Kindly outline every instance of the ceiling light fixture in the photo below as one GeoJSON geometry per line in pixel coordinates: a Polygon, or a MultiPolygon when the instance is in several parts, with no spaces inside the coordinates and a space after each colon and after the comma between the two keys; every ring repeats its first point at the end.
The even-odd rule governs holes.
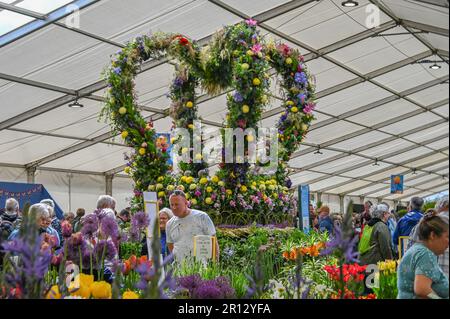
{"type": "Polygon", "coordinates": [[[79,98],[78,93],[74,102],[69,104],[68,106],[71,108],[82,108],[85,106],[81,104],[78,101],[79,98]]]}
{"type": "Polygon", "coordinates": [[[417,175],[417,169],[413,169],[412,175],[417,175]]]}
{"type": "Polygon", "coordinates": [[[374,162],[373,166],[380,166],[378,159],[377,157],[375,160],[375,164],[374,162]]]}
{"type": "Polygon", "coordinates": [[[318,148],[316,152],[313,154],[322,155],[324,154],[321,152],[321,148],[319,145],[318,148]]]}
{"type": "Polygon", "coordinates": [[[438,65],[436,61],[434,64],[429,67],[430,69],[435,70],[439,70],[443,67],[439,65],[438,65]]]}
{"type": "Polygon", "coordinates": [[[349,0],[342,2],[342,6],[347,7],[355,7],[359,5],[360,4],[356,1],[349,0]]]}

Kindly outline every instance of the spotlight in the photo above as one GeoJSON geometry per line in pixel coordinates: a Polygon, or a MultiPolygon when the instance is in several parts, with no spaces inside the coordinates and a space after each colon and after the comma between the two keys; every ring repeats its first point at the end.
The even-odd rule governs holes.
{"type": "Polygon", "coordinates": [[[417,175],[417,169],[413,169],[412,175],[417,175]]]}
{"type": "Polygon", "coordinates": [[[435,62],[434,64],[429,67],[430,69],[435,70],[440,70],[442,67],[435,62]]]}
{"type": "Polygon", "coordinates": [[[355,7],[359,5],[360,4],[356,1],[349,0],[342,2],[342,6],[347,7],[355,7]]]}

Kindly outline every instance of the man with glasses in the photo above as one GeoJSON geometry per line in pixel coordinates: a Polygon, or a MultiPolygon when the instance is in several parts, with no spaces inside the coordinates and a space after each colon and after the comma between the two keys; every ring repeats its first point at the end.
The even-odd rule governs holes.
{"type": "MultiPolygon", "coordinates": [[[[190,209],[188,205],[188,201],[184,192],[178,190],[173,192],[169,199],[170,203],[170,207],[174,215],[174,217],[168,222],[166,227],[167,245],[171,253],[173,253],[175,260],[180,261],[193,256],[194,252],[194,237],[202,235],[211,236],[216,236],[216,230],[212,221],[208,215],[202,211],[190,209]]],[[[219,246],[216,239],[216,256],[218,259],[219,253],[219,246]]]]}

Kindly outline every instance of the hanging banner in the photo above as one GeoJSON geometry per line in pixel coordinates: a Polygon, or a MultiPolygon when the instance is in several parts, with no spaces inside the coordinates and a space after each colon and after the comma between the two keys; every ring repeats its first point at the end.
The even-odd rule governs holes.
{"type": "Polygon", "coordinates": [[[310,212],[309,208],[310,200],[310,190],[309,185],[302,185],[298,187],[299,207],[299,212],[298,216],[299,220],[299,228],[304,231],[302,232],[309,233],[311,228],[310,221],[310,212]]]}
{"type": "Polygon", "coordinates": [[[391,194],[403,194],[404,192],[404,176],[402,175],[392,175],[391,178],[391,194]]]}
{"type": "Polygon", "coordinates": [[[12,183],[0,182],[0,209],[4,208],[6,200],[10,198],[15,198],[19,203],[20,209],[23,208],[26,203],[33,205],[38,203],[44,199],[52,199],[55,203],[55,213],[60,221],[63,217],[63,211],[60,207],[48,192],[43,185],[39,184],[12,183]]]}
{"type": "Polygon", "coordinates": [[[155,143],[157,148],[163,152],[167,153],[169,156],[169,158],[167,162],[172,168],[173,166],[172,153],[173,145],[171,142],[171,137],[170,133],[157,133],[156,135],[156,139],[155,143]]]}

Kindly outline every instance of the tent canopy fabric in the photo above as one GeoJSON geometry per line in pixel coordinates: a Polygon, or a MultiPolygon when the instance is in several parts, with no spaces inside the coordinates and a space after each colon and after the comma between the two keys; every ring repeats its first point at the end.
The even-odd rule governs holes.
{"type": "MultiPolygon", "coordinates": [[[[129,151],[119,138],[112,136],[108,124],[97,121],[106,85],[101,78],[101,72],[109,65],[110,57],[135,37],[152,32],[181,32],[194,39],[205,41],[225,25],[234,24],[250,16],[258,20],[261,33],[299,48],[317,82],[317,117],[305,142],[290,162],[294,185],[309,184],[312,191],[332,196],[341,195],[405,201],[414,196],[428,196],[448,190],[449,118],[449,10],[447,1],[383,0],[360,0],[356,8],[343,7],[340,0],[267,0],[255,1],[221,0],[137,0],[131,1],[109,0],[52,1],[53,5],[38,5],[50,1],[2,0],[0,6],[0,42],[0,180],[27,181],[27,168],[37,167],[36,181],[47,181],[70,207],[76,196],[90,196],[89,203],[104,190],[105,175],[115,174],[113,189],[125,204],[126,196],[131,196],[131,182],[123,173],[123,153],[129,151]],[[405,174],[405,194],[390,195],[390,174],[405,174]],[[79,26],[70,25],[75,20],[67,9],[67,5],[77,5],[79,26]],[[78,97],[84,108],[71,110],[67,105],[78,97]],[[77,186],[96,182],[90,194],[77,186]],[[429,69],[435,60],[441,69],[429,69]],[[74,194],[66,198],[67,188],[74,194]]],[[[144,116],[158,116],[155,126],[158,132],[169,132],[172,119],[160,116],[171,105],[166,96],[174,71],[173,62],[151,65],[138,75],[136,83],[140,105],[147,107],[144,116]]],[[[226,114],[226,93],[213,97],[202,97],[198,110],[210,129],[218,129],[226,114]]],[[[274,97],[272,105],[263,115],[262,126],[271,127],[278,120],[281,102],[274,97]]],[[[276,98],[279,88],[274,75],[272,93],[276,98]]]]}

